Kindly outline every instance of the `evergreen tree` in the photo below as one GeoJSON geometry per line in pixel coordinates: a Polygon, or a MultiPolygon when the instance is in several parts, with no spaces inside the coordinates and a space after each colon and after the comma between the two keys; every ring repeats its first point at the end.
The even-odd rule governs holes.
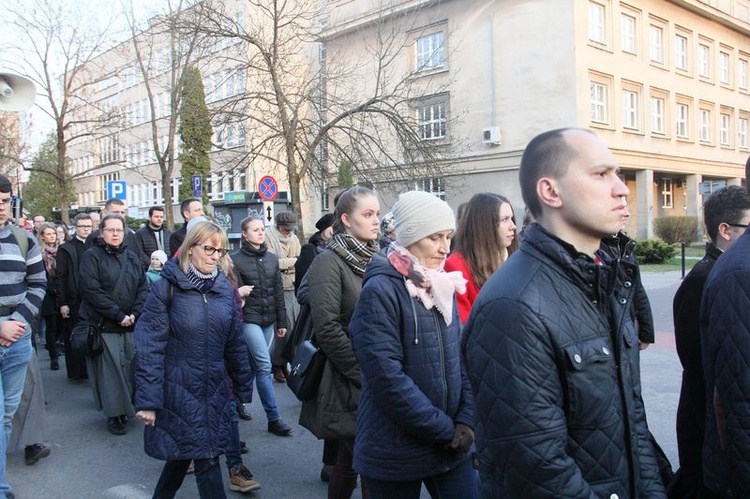
{"type": "MultiPolygon", "coordinates": [[[[63,213],[53,211],[53,207],[61,207],[64,203],[66,207],[76,202],[76,196],[72,193],[63,201],[59,183],[56,177],[58,160],[57,140],[55,134],[50,134],[46,140],[42,143],[32,161],[32,166],[29,181],[24,187],[22,193],[25,208],[32,214],[40,214],[49,220],[60,219],[63,213]]],[[[73,184],[68,175],[68,186],[73,184]]]]}
{"type": "Polygon", "coordinates": [[[205,91],[200,72],[196,67],[192,66],[185,69],[184,84],[182,90],[179,131],[182,141],[182,152],[178,155],[181,166],[182,184],[179,190],[179,201],[193,197],[193,191],[191,177],[197,174],[203,175],[204,186],[202,200],[204,205],[208,205],[208,198],[205,186],[210,170],[210,161],[208,155],[211,148],[212,129],[209,112],[205,99],[205,91]]]}

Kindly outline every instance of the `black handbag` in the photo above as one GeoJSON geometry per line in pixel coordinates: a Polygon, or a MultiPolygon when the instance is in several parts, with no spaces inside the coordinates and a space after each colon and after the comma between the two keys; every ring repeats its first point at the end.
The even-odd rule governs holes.
{"type": "MultiPolygon", "coordinates": [[[[314,342],[312,337],[313,333],[312,319],[308,311],[304,316],[307,320],[296,322],[294,329],[302,328],[295,333],[303,333],[302,340],[295,349],[290,371],[287,381],[288,386],[299,400],[305,402],[316,398],[326,362],[326,356],[314,342]]],[[[293,337],[300,338],[293,332],[293,337]]],[[[304,315],[301,311],[300,316],[304,315]]]]}
{"type": "Polygon", "coordinates": [[[75,354],[82,356],[86,355],[93,356],[100,354],[103,350],[103,341],[101,335],[101,326],[92,324],[86,321],[79,321],[72,329],[70,337],[70,342],[72,350],[75,354]]]}

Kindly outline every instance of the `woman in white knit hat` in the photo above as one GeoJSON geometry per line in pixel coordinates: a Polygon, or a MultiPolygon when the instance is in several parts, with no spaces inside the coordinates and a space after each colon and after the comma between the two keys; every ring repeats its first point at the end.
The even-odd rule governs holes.
{"type": "Polygon", "coordinates": [[[446,273],[443,269],[455,227],[454,213],[445,202],[426,192],[412,191],[401,195],[392,210],[397,240],[376,256],[367,267],[362,290],[350,326],[353,347],[360,364],[362,384],[354,457],[354,469],[362,476],[370,498],[419,498],[423,482],[433,498],[477,498],[477,477],[470,458],[474,439],[472,398],[469,383],[461,366],[459,343],[461,328],[454,293],[464,291],[466,281],[459,272],[446,273]]]}

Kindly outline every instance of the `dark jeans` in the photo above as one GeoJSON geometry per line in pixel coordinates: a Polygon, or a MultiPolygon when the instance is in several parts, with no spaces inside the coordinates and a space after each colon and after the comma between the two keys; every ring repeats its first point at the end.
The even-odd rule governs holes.
{"type": "MultiPolygon", "coordinates": [[[[218,457],[209,459],[199,459],[193,460],[195,467],[195,476],[199,493],[201,499],[226,499],[218,457]]],[[[181,485],[191,461],[187,460],[166,461],[153,495],[153,499],[172,499],[181,485]]]]}
{"type": "Polygon", "coordinates": [[[339,441],[331,439],[324,439],[323,455],[322,459],[323,465],[335,465],[337,460],[338,453],[339,441]]]}
{"type": "Polygon", "coordinates": [[[467,459],[460,466],[447,472],[419,480],[405,481],[391,481],[379,480],[363,477],[363,481],[366,485],[370,499],[416,499],[420,497],[421,486],[423,482],[432,498],[449,499],[478,499],[478,488],[477,473],[473,467],[471,459],[467,459]]]}
{"type": "MultiPolygon", "coordinates": [[[[352,467],[353,458],[354,438],[345,439],[339,440],[337,459],[330,476],[328,488],[328,499],[349,499],[357,483],[357,474],[352,467]]],[[[368,499],[367,491],[363,482],[362,487],[362,498],[368,499]]]]}

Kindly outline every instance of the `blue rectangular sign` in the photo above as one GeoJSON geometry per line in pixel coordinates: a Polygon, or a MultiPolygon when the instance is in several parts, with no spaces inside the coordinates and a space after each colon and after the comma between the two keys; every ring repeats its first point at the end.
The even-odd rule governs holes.
{"type": "Polygon", "coordinates": [[[193,175],[191,176],[193,191],[193,197],[200,198],[202,197],[202,175],[193,175]]]}
{"type": "Polygon", "coordinates": [[[114,198],[126,201],[127,194],[126,187],[126,181],[107,181],[107,198],[110,199],[114,198]]]}

